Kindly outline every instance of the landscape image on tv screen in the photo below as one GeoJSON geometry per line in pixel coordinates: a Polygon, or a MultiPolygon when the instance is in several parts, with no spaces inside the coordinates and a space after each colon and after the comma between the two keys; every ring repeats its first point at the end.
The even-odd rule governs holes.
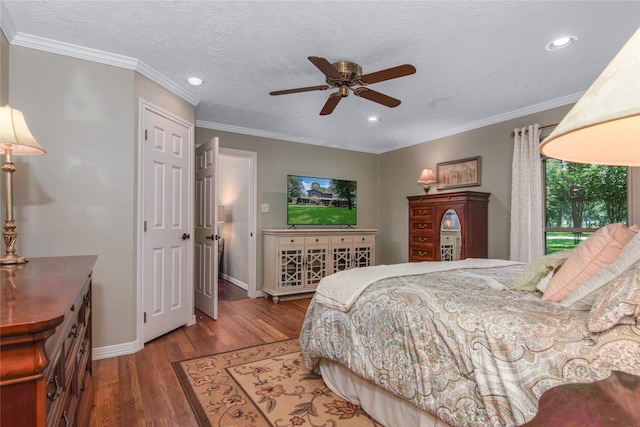
{"type": "Polygon", "coordinates": [[[356,207],[356,201],[357,185],[356,181],[323,178],[294,175],[288,175],[287,192],[287,224],[292,225],[355,225],[357,220],[356,207]]]}

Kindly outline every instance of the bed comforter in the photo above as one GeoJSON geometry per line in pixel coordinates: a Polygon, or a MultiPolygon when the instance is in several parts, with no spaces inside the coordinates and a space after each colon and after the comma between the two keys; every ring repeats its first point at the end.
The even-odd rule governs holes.
{"type": "Polygon", "coordinates": [[[541,300],[538,292],[521,292],[510,290],[510,285],[524,266],[518,262],[498,267],[480,267],[385,278],[368,285],[346,312],[312,301],[302,328],[300,342],[306,367],[316,371],[321,357],[338,362],[357,374],[454,426],[509,426],[524,423],[535,416],[538,398],[547,389],[566,382],[589,382],[607,378],[614,369],[640,375],[640,327],[630,325],[619,325],[602,333],[592,334],[587,331],[588,311],[571,311],[541,300]]]}

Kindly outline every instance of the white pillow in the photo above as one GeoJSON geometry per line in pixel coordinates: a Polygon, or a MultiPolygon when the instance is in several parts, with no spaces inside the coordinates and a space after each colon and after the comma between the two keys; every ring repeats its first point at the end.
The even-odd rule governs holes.
{"type": "Polygon", "coordinates": [[[624,247],[616,259],[613,263],[604,267],[592,277],[581,284],[572,292],[568,295],[566,299],[559,303],[560,306],[572,310],[590,310],[593,304],[604,288],[608,283],[631,267],[636,262],[640,260],[640,233],[637,233],[624,247]]]}
{"type": "Polygon", "coordinates": [[[548,284],[552,278],[556,270],[552,270],[536,284],[536,287],[540,292],[544,293],[548,284]]]}

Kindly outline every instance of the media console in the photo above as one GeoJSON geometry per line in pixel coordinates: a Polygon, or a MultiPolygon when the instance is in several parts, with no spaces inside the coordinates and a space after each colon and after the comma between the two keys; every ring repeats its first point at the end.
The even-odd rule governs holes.
{"type": "Polygon", "coordinates": [[[271,295],[275,304],[281,297],[314,292],[317,285],[324,276],[346,269],[375,265],[375,243],[376,229],[263,229],[264,260],[263,289],[266,298],[271,295]]]}

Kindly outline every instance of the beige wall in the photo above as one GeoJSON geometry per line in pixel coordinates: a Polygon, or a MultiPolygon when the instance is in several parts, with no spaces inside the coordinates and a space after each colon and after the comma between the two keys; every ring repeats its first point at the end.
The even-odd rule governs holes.
{"type": "Polygon", "coordinates": [[[0,105],[4,105],[8,104],[9,98],[8,99],[9,81],[9,55],[10,47],[7,39],[4,33],[0,29],[0,105]]]}
{"type": "MultiPolygon", "coordinates": [[[[407,262],[408,256],[408,209],[406,196],[423,194],[423,189],[415,183],[422,168],[431,168],[435,171],[437,163],[478,156],[482,156],[481,165],[482,171],[481,186],[452,190],[448,191],[469,190],[487,192],[491,193],[489,204],[488,245],[488,254],[490,258],[498,258],[509,259],[509,243],[511,162],[513,153],[513,140],[510,134],[515,128],[537,123],[543,126],[558,123],[570,108],[570,105],[462,133],[390,152],[380,155],[380,189],[379,198],[381,202],[379,213],[379,261],[385,263],[407,262]]],[[[434,184],[431,189],[430,193],[438,193],[434,184]]]]}
{"type": "Polygon", "coordinates": [[[16,157],[14,214],[18,225],[18,253],[30,257],[94,254],[99,256],[94,271],[94,346],[99,347],[128,343],[135,340],[136,324],[136,306],[135,259],[137,99],[141,96],[194,123],[195,109],[134,71],[17,46],[10,46],[10,103],[23,111],[34,136],[47,152],[43,157],[16,157]]]}
{"type": "Polygon", "coordinates": [[[201,144],[218,135],[221,147],[257,152],[257,228],[258,232],[256,277],[258,290],[262,288],[262,239],[261,230],[268,228],[286,228],[286,174],[300,174],[314,176],[356,180],[358,195],[357,228],[377,228],[378,220],[378,155],[304,144],[219,131],[196,127],[196,144],[201,144]],[[260,213],[260,206],[263,202],[270,205],[270,213],[260,213]]]}

